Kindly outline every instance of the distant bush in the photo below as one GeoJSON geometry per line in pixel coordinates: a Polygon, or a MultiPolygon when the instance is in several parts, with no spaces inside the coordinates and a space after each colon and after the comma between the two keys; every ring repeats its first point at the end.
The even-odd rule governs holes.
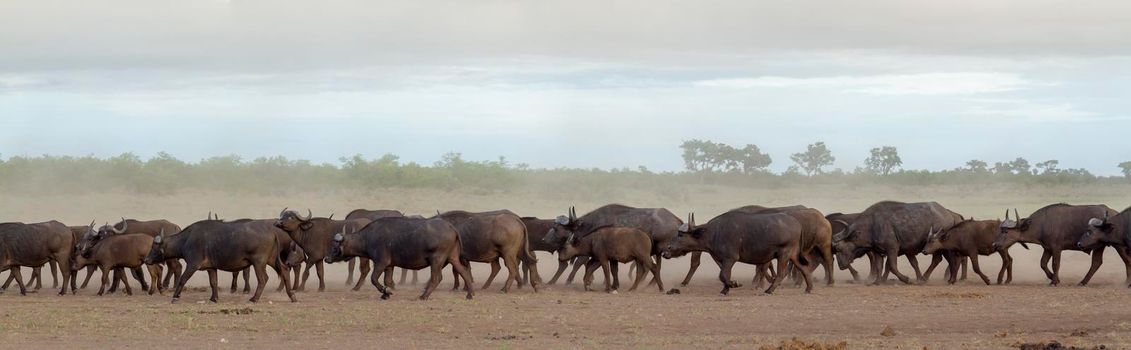
{"type": "Polygon", "coordinates": [[[164,195],[183,190],[214,190],[249,193],[279,194],[297,191],[375,190],[390,188],[474,189],[478,191],[509,191],[522,187],[547,195],[589,198],[631,190],[648,192],[672,199],[684,198],[687,185],[705,184],[736,187],[765,188],[823,185],[891,185],[914,186],[1016,184],[1029,186],[1050,185],[1073,185],[1127,182],[1124,177],[1098,177],[1082,169],[1056,169],[1055,164],[1043,163],[1042,171],[993,171],[980,164],[966,168],[942,171],[904,170],[883,174],[874,170],[858,169],[851,172],[836,170],[806,176],[796,169],[779,174],[751,168],[734,167],[711,171],[652,172],[645,168],[593,169],[556,168],[552,169],[531,169],[527,166],[510,164],[506,159],[479,161],[465,160],[460,153],[447,153],[430,166],[412,162],[402,163],[397,155],[387,154],[375,159],[368,159],[360,155],[340,158],[339,164],[315,164],[306,160],[291,160],[281,156],[245,160],[235,155],[208,158],[195,163],[182,161],[162,151],[146,161],[130,153],[108,158],[59,156],[15,157],[0,161],[0,192],[30,194],[117,191],[164,195]]]}

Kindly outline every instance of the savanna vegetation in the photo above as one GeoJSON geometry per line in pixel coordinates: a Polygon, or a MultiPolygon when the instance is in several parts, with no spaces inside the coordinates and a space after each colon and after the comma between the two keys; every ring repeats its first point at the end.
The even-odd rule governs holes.
{"type": "Polygon", "coordinates": [[[296,191],[320,191],[395,188],[466,189],[488,192],[509,191],[525,188],[570,188],[575,191],[597,193],[614,189],[644,190],[664,194],[687,185],[714,185],[759,188],[775,188],[835,184],[858,185],[904,185],[913,186],[1001,184],[1030,185],[1064,185],[1126,182],[1131,176],[1131,161],[1119,163],[1125,177],[1098,177],[1083,169],[1060,169],[1057,159],[1034,163],[1022,158],[991,163],[976,159],[949,170],[936,171],[904,169],[897,149],[889,145],[872,149],[864,164],[851,170],[829,169],[836,158],[824,142],[817,142],[788,157],[793,164],[781,174],[768,170],[774,159],[751,143],[740,148],[706,140],[686,140],[680,147],[685,170],[656,172],[643,167],[606,169],[554,168],[532,168],[525,164],[515,164],[502,157],[496,160],[467,160],[459,153],[447,153],[431,164],[401,161],[396,155],[388,154],[374,159],[357,155],[340,158],[337,163],[317,163],[278,156],[245,159],[235,155],[214,157],[194,162],[182,160],[162,152],[148,159],[129,153],[107,158],[88,156],[15,156],[0,160],[0,191],[8,193],[73,193],[120,191],[162,195],[188,189],[212,190],[269,194],[296,191]]]}

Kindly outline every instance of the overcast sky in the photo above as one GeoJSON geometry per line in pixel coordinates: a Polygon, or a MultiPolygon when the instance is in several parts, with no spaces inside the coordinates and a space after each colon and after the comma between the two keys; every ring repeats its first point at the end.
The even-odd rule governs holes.
{"type": "Polygon", "coordinates": [[[1093,1],[1083,4],[1039,0],[881,1],[403,1],[95,1],[0,1],[0,155],[111,155],[132,151],[146,157],[163,150],[187,161],[231,153],[249,157],[277,155],[336,163],[339,156],[397,154],[404,160],[431,163],[450,150],[478,160],[502,156],[537,167],[648,167],[657,171],[682,168],[678,145],[687,138],[708,139],[735,145],[756,144],[773,157],[775,171],[790,166],[788,155],[815,141],[825,141],[838,159],[835,166],[849,170],[861,164],[872,146],[898,146],[906,168],[939,170],[961,166],[967,160],[1003,161],[1022,156],[1034,162],[1057,158],[1062,168],[1084,167],[1098,174],[1118,174],[1117,163],[1131,159],[1131,1],[1093,1]]]}

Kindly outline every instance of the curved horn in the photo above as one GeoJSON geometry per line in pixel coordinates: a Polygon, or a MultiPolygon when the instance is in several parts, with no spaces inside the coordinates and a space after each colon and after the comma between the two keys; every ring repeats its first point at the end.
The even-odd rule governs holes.
{"type": "Polygon", "coordinates": [[[695,224],[695,215],[693,211],[690,215],[690,221],[689,226],[690,228],[694,228],[695,224]]]}
{"type": "Polygon", "coordinates": [[[312,212],[308,207],[308,215],[307,217],[302,219],[302,221],[310,221],[313,217],[312,212]]]}
{"type": "Polygon", "coordinates": [[[92,231],[95,226],[96,225],[95,220],[91,220],[93,221],[89,224],[89,227],[92,231]]]}
{"type": "Polygon", "coordinates": [[[125,233],[128,227],[128,224],[124,218],[125,217],[121,218],[122,228],[120,229],[119,230],[116,226],[118,225],[111,226],[111,229],[115,232],[113,233],[120,234],[125,233]]]}
{"type": "Polygon", "coordinates": [[[569,210],[570,222],[575,221],[577,218],[576,214],[576,210],[574,206],[571,206],[569,210]]]}
{"type": "Polygon", "coordinates": [[[332,219],[334,215],[334,213],[333,213],[327,218],[329,219],[333,220],[332,219]]]}
{"type": "Polygon", "coordinates": [[[1005,211],[1005,220],[1009,220],[1009,211],[1007,208],[1005,211]]]}
{"type": "Polygon", "coordinates": [[[1017,210],[1017,208],[1014,208],[1014,212],[1015,220],[1020,224],[1021,217],[1020,216],[1017,210]]]}
{"type": "Polygon", "coordinates": [[[1109,214],[1108,211],[1105,210],[1104,213],[1103,222],[1106,223],[1107,223],[1109,218],[1109,214]]]}
{"type": "Polygon", "coordinates": [[[212,213],[210,210],[207,215],[207,220],[211,220],[213,219],[212,214],[212,213]]]}
{"type": "Polygon", "coordinates": [[[289,208],[290,207],[285,207],[280,213],[279,215],[281,219],[284,216],[289,208]]]}

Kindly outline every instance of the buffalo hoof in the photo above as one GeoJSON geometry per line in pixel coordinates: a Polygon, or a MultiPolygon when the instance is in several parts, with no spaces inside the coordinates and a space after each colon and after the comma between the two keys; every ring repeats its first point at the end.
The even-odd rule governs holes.
{"type": "Polygon", "coordinates": [[[250,297],[249,302],[254,303],[258,303],[258,299],[256,298],[251,298],[250,297]]]}
{"type": "Polygon", "coordinates": [[[171,304],[176,304],[179,300],[180,299],[175,297],[171,299],[171,304]]]}
{"type": "Polygon", "coordinates": [[[1077,286],[1082,287],[1088,286],[1086,282],[1081,282],[1077,284],[1077,286]]]}
{"type": "Polygon", "coordinates": [[[390,293],[382,293],[380,297],[382,300],[386,300],[389,299],[392,294],[390,293]]]}
{"type": "Polygon", "coordinates": [[[615,290],[608,291],[609,295],[610,294],[616,295],[619,294],[617,290],[613,289],[615,290]]]}
{"type": "Polygon", "coordinates": [[[212,303],[218,303],[218,300],[215,298],[211,298],[208,300],[212,303]]]}

